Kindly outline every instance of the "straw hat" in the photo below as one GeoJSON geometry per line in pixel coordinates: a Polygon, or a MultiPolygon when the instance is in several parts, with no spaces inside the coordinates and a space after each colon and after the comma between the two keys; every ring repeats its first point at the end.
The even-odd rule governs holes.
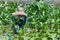
{"type": "Polygon", "coordinates": [[[22,7],[18,7],[18,10],[15,12],[11,14],[14,16],[27,16],[26,12],[25,14],[23,8],[22,7]]]}

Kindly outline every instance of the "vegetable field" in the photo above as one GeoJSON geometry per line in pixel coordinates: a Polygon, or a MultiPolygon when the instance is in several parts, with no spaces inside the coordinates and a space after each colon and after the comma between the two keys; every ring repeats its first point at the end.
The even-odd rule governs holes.
{"type": "Polygon", "coordinates": [[[60,6],[55,5],[51,4],[48,4],[41,0],[39,1],[40,0],[36,1],[38,0],[35,1],[30,4],[25,4],[13,3],[15,2],[8,3],[5,1],[2,2],[2,4],[0,4],[0,40],[60,40],[60,6]],[[15,26],[15,23],[17,20],[16,16],[14,20],[12,19],[13,17],[12,13],[16,11],[18,6],[19,6],[23,7],[25,12],[27,15],[27,21],[23,29],[18,30],[18,34],[14,34],[14,31],[13,30],[15,26]],[[13,21],[12,22],[12,20],[13,20],[13,21]]]}

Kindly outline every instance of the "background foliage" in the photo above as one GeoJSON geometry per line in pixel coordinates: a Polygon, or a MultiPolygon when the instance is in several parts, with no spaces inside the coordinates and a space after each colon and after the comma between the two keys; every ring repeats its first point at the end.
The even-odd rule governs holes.
{"type": "MultiPolygon", "coordinates": [[[[10,31],[14,31],[12,30],[13,28],[10,27],[10,26],[15,26],[11,24],[14,24],[15,21],[16,21],[16,19],[14,19],[14,21],[12,21],[12,18],[13,17],[12,14],[14,12],[15,12],[17,7],[21,5],[17,3],[13,3],[13,2],[11,3],[4,2],[2,4],[0,4],[0,27],[1,27],[1,29],[3,32],[6,32],[6,34],[8,35],[8,38],[9,38],[9,34],[12,37],[10,39],[12,39],[12,40],[60,40],[60,31],[59,30],[60,30],[60,7],[55,5],[52,5],[52,4],[47,4],[47,3],[45,3],[44,1],[41,0],[40,1],[38,0],[38,1],[33,2],[31,4],[28,4],[28,5],[24,4],[22,6],[27,14],[28,16],[27,16],[27,22],[23,30],[22,29],[21,30],[19,30],[19,34],[17,35],[18,37],[17,38],[13,38],[13,36],[15,37],[14,33],[10,31]],[[10,27],[10,28],[9,27],[10,27]],[[11,35],[10,34],[11,34],[11,35]],[[13,35],[13,36],[12,35],[13,35]]],[[[1,34],[1,33],[0,34],[1,34]]]]}

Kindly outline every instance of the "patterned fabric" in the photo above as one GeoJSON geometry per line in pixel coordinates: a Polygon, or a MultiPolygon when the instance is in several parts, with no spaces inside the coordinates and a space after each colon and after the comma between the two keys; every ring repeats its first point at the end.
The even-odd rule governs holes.
{"type": "Polygon", "coordinates": [[[18,19],[20,20],[17,22],[17,25],[19,25],[19,27],[23,28],[26,22],[26,16],[18,19]]]}

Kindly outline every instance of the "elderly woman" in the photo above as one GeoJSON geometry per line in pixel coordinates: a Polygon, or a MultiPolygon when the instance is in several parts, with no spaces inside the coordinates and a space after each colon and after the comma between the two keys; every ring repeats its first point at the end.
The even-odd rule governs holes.
{"type": "MultiPolygon", "coordinates": [[[[25,14],[23,8],[22,7],[18,7],[18,10],[16,12],[12,13],[13,16],[17,16],[18,18],[18,22],[17,20],[16,25],[20,26],[19,27],[19,28],[23,28],[26,22],[26,18],[27,14],[25,14]]],[[[16,27],[14,31],[18,30],[17,29],[17,27],[16,27]]]]}

